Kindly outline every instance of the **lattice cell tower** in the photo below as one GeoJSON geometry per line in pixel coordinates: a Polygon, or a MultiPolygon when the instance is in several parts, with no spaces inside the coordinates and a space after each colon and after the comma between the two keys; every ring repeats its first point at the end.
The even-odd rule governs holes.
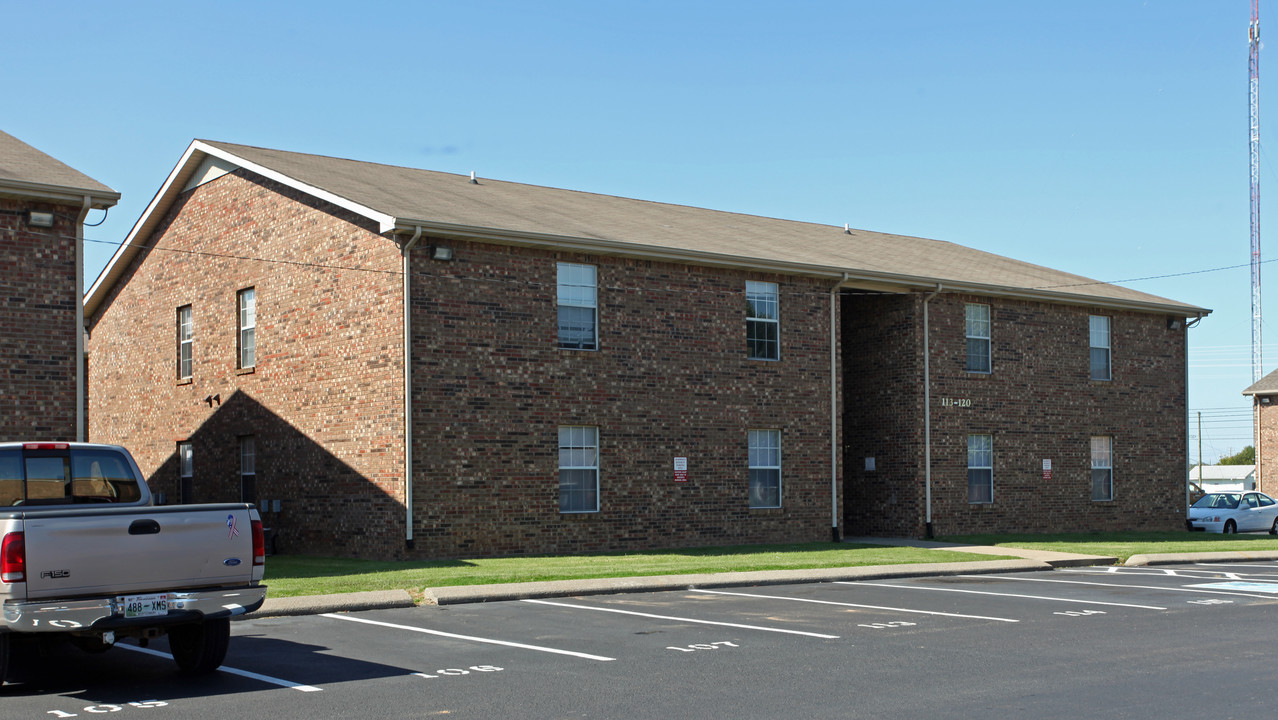
{"type": "Polygon", "coordinates": [[[1250,168],[1250,231],[1251,253],[1252,324],[1252,383],[1259,381],[1263,373],[1262,341],[1260,218],[1259,165],[1259,57],[1260,45],[1258,19],[1259,0],[1252,0],[1251,22],[1249,28],[1250,57],[1249,62],[1250,80],[1249,84],[1250,128],[1249,156],[1250,168]]]}

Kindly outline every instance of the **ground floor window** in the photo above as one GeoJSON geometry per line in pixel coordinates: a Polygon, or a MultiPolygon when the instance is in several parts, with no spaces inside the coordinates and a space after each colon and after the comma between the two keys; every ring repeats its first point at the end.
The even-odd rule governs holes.
{"type": "Polygon", "coordinates": [[[748,434],[749,494],[749,503],[751,508],[781,508],[781,439],[779,430],[750,430],[748,434]]]}
{"type": "Polygon", "coordinates": [[[194,503],[193,460],[193,450],[191,442],[178,442],[179,475],[179,502],[185,504],[194,503]]]}
{"type": "Polygon", "coordinates": [[[599,511],[599,484],[598,429],[593,427],[565,426],[559,428],[559,485],[560,513],[595,512],[599,511]]]}
{"type": "Polygon", "coordinates": [[[992,503],[992,435],[968,435],[968,487],[969,503],[992,503]]]}
{"type": "Polygon", "coordinates": [[[1093,501],[1108,501],[1113,499],[1113,480],[1112,437],[1091,437],[1091,496],[1093,501]]]}

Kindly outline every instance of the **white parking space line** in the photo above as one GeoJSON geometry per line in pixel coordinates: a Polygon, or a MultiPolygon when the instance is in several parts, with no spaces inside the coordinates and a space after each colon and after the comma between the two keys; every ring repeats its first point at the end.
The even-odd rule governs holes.
{"type": "Polygon", "coordinates": [[[711,625],[787,634],[799,635],[824,639],[838,639],[839,636],[803,631],[741,624],[653,614],[610,608],[598,607],[531,599],[525,599],[521,602],[577,609],[620,614],[657,619],[689,623],[711,625]]]}
{"type": "Polygon", "coordinates": [[[1021,622],[1015,619],[952,613],[914,609],[878,606],[803,598],[723,591],[697,589],[693,592],[709,594],[779,600],[878,610],[894,612],[920,614],[964,619],[987,620],[1011,623],[1021,622]]]}
{"type": "MultiPolygon", "coordinates": [[[[945,588],[914,585],[902,585],[882,583],[851,581],[836,581],[834,584],[882,587],[912,590],[925,590],[979,595],[1041,600],[1105,606],[1155,610],[1165,610],[1168,608],[1153,606],[1095,601],[1043,596],[1039,596],[953,588],[945,588]]],[[[974,576],[986,578],[991,576],[974,576]]]]}
{"type": "MultiPolygon", "coordinates": [[[[218,671],[244,677],[303,692],[322,692],[321,688],[297,683],[252,672],[221,666],[218,671]]],[[[115,647],[139,653],[171,659],[171,654],[127,644],[116,644],[115,647]]]]}
{"type": "MultiPolygon", "coordinates": [[[[959,576],[959,577],[982,578],[998,577],[997,579],[1027,582],[1054,583],[1083,585],[1116,588],[1143,589],[1172,592],[1184,592],[1200,594],[1220,594],[1268,599],[1272,599],[1272,595],[1261,595],[1221,590],[1201,589],[1195,589],[1195,586],[1175,587],[1085,581],[1003,576],[986,576],[959,576]]],[[[1183,578],[1194,580],[1201,580],[1204,578],[1183,578]]]]}
{"type": "Polygon", "coordinates": [[[321,614],[320,617],[342,620],[443,637],[481,643],[490,644],[569,656],[598,661],[612,661],[616,658],[601,656],[578,652],[501,640],[456,634],[413,626],[402,625],[337,614],[321,614]]]}

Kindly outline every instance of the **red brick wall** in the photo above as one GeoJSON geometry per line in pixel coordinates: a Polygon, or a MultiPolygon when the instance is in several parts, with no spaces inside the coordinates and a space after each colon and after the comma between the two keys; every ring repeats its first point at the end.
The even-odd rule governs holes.
{"type": "MultiPolygon", "coordinates": [[[[937,535],[989,532],[1047,532],[1134,529],[1177,529],[1183,525],[1186,437],[1185,330],[1168,330],[1166,316],[941,293],[930,302],[932,401],[932,506],[934,529],[937,535]],[[970,301],[992,306],[992,374],[966,373],[965,306],[970,301]],[[967,435],[993,435],[993,504],[969,504],[967,492],[967,435]],[[1088,315],[1111,317],[1112,381],[1089,380],[1088,315]],[[1091,501],[1090,437],[1113,437],[1113,501],[1091,501]],[[1052,460],[1051,479],[1043,478],[1042,460],[1052,460]]],[[[919,534],[923,531],[922,362],[914,358],[915,375],[887,373],[922,334],[919,302],[850,298],[845,326],[874,314],[875,304],[891,306],[867,344],[849,341],[848,367],[849,533],[919,534]],[[889,468],[867,475],[860,457],[877,453],[890,458],[889,468]],[[857,436],[852,419],[863,416],[862,426],[878,430],[869,440],[857,436]],[[882,349],[857,361],[855,348],[864,344],[882,349]],[[892,389],[856,397],[856,391],[885,385],[892,389]]]]}
{"type": "Polygon", "coordinates": [[[642,261],[440,240],[455,249],[455,262],[432,262],[423,251],[414,254],[414,390],[417,545],[427,555],[547,553],[790,541],[827,541],[831,538],[829,339],[829,283],[642,261]],[[560,514],[558,503],[557,432],[560,425],[587,425],[599,428],[601,509],[598,513],[560,514]],[[592,263],[598,267],[599,351],[562,350],[557,347],[556,262],[592,263]],[[780,284],[781,361],[747,360],[744,287],[749,278],[780,284]],[[748,500],[747,430],[780,429],[782,437],[782,509],[750,510],[748,500]],[[688,457],[688,482],[673,481],[673,458],[688,457]]]}
{"type": "Polygon", "coordinates": [[[1278,495],[1278,396],[1255,396],[1253,400],[1254,416],[1254,426],[1257,430],[1257,485],[1256,489],[1271,495],[1278,495]],[[1262,402],[1268,399],[1268,403],[1262,402]]]}
{"type": "Polygon", "coordinates": [[[76,282],[75,278],[76,222],[80,208],[0,198],[0,381],[0,441],[41,439],[74,441],[76,437],[76,282]],[[54,228],[28,228],[25,216],[27,210],[55,212],[54,228]]]}
{"type": "Polygon", "coordinates": [[[178,501],[177,442],[193,443],[195,501],[240,501],[239,436],[253,434],[257,443],[257,498],[281,501],[281,511],[264,513],[265,523],[276,531],[280,551],[388,556],[403,548],[402,296],[399,249],[353,215],[314,202],[269,181],[236,172],[184,193],[148,242],[157,248],[140,254],[90,327],[90,440],[127,445],[156,490],[178,501]],[[250,373],[237,369],[237,291],[254,286],[257,300],[256,366],[250,373]],[[194,313],[193,375],[189,383],[177,380],[176,310],[189,303],[194,313]]]}

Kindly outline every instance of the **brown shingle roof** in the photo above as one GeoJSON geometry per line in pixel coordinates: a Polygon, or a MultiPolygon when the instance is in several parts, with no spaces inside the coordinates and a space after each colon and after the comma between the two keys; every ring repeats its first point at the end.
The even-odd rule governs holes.
{"type": "Polygon", "coordinates": [[[843,273],[922,287],[938,284],[1002,290],[1016,294],[1046,295],[1076,302],[1131,305],[1192,315],[1207,313],[1205,309],[943,241],[836,227],[486,179],[474,184],[461,175],[202,140],[209,145],[395,218],[401,228],[418,224],[450,227],[476,234],[598,241],[639,251],[693,253],[703,257],[718,256],[729,262],[771,264],[833,275],[843,273]]]}
{"type": "Polygon", "coordinates": [[[480,178],[477,184],[461,175],[197,139],[190,147],[86,298],[86,310],[91,314],[165,211],[206,159],[242,166],[376,220],[381,232],[412,233],[418,226],[430,235],[552,247],[831,278],[831,285],[846,276],[848,287],[894,291],[931,290],[940,285],[951,291],[1018,297],[1073,304],[1193,316],[1209,314],[1207,309],[943,241],[741,214],[480,178]]]}
{"type": "Polygon", "coordinates": [[[0,193],[25,197],[78,196],[88,195],[94,199],[95,207],[114,205],[120,194],[103,184],[8,134],[0,130],[0,193]]]}

